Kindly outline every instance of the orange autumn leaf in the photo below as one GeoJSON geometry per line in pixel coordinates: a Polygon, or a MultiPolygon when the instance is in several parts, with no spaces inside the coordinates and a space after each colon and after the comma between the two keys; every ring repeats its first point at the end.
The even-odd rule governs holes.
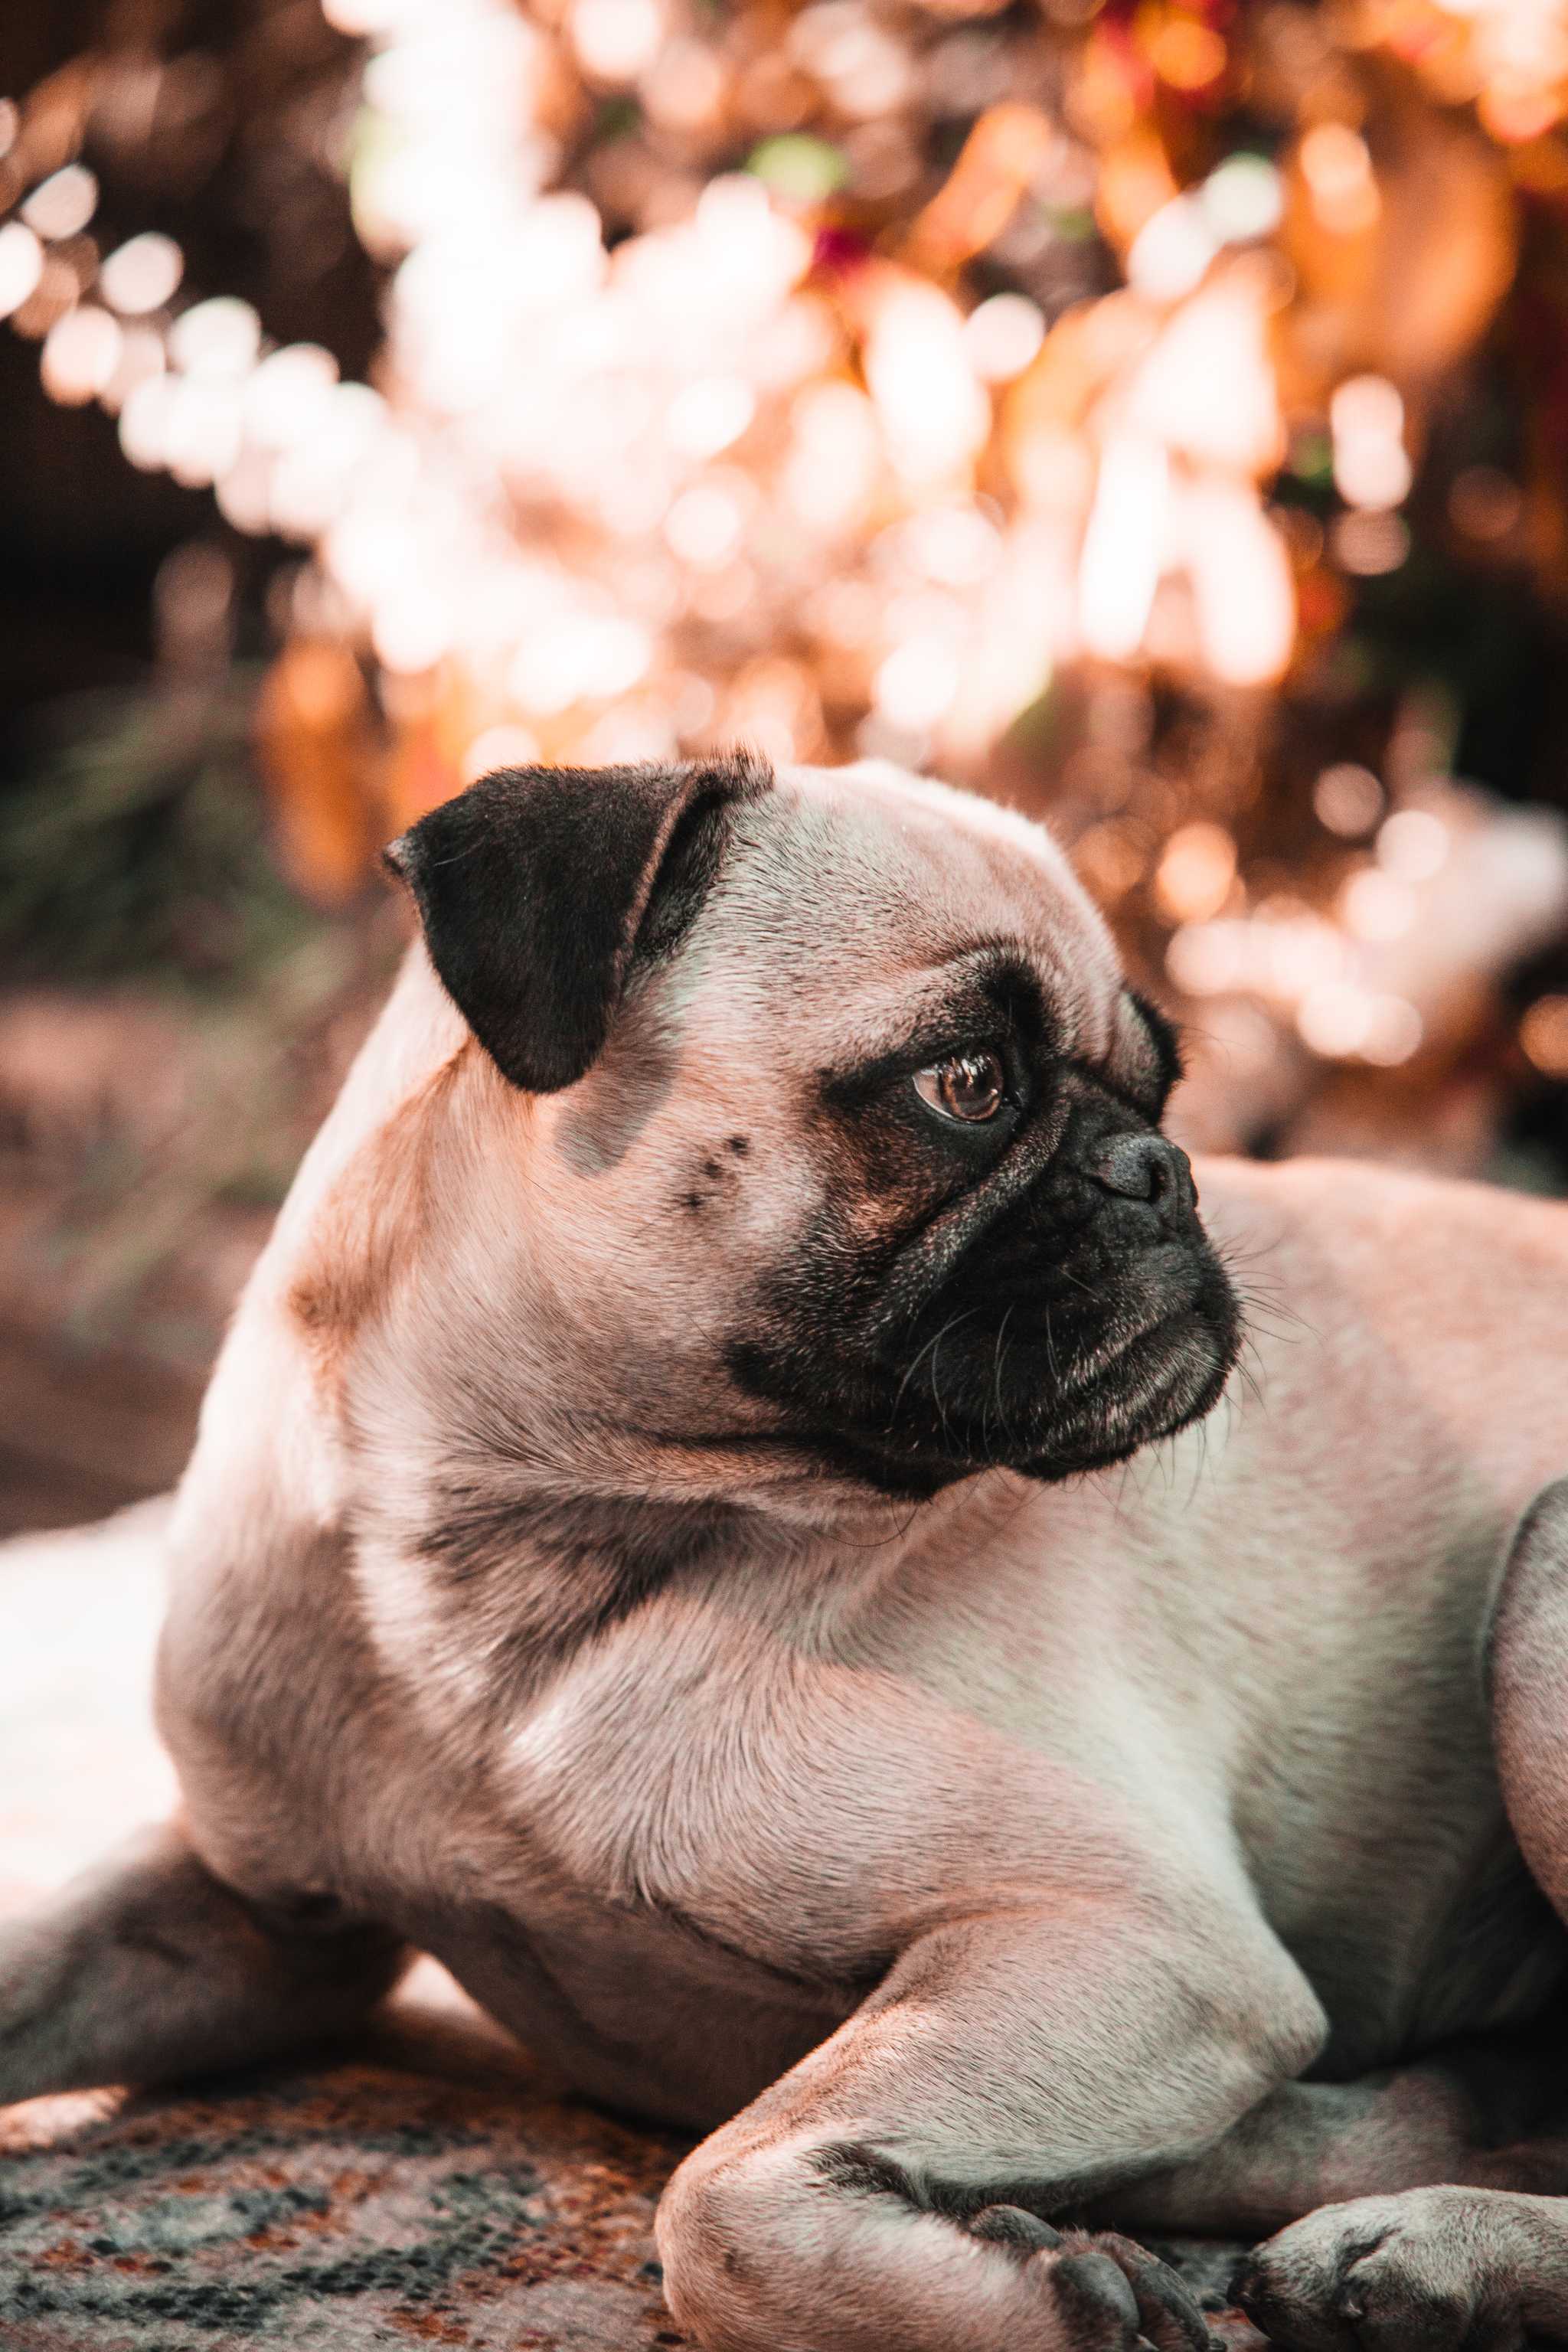
{"type": "Polygon", "coordinates": [[[368,698],[359,666],[347,647],[307,637],[289,644],[272,665],[258,698],[256,736],[259,762],[268,794],[280,856],[287,872],[306,895],[322,906],[342,903],[363,885],[378,847],[379,759],[371,726],[368,698]]]}

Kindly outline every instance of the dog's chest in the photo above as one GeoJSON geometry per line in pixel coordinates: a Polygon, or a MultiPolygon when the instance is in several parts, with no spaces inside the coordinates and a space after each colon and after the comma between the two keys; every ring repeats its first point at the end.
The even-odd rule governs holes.
{"type": "Polygon", "coordinates": [[[754,2097],[850,2013],[938,1898],[949,1897],[973,1858],[973,1809],[909,1693],[887,1679],[774,1651],[761,1655],[736,1630],[663,1614],[573,1665],[490,1739],[482,1824],[470,1789],[424,1852],[450,1861],[415,1897],[405,1926],[493,2014],[561,2064],[576,2086],[621,2105],[705,2128],[754,2097]]]}
{"type": "Polygon", "coordinates": [[[558,1883],[618,1916],[676,1919],[711,1944],[805,1979],[858,1978],[879,1964],[944,1874],[935,1854],[963,1808],[963,1790],[908,1692],[887,1678],[784,1651],[756,1649],[731,1627],[664,1620],[568,1672],[508,1736],[496,1759],[495,1787],[558,1883]]]}
{"type": "Polygon", "coordinates": [[[614,1904],[582,1890],[512,1883],[489,1901],[445,1901],[405,1922],[414,1940],[437,1957],[479,2004],[517,2035],[565,2086],[657,2121],[706,2130],[751,2102],[851,2014],[864,1988],[791,1976],[747,1952],[730,1950],[691,1922],[645,1905],[614,1904]]]}
{"type": "Polygon", "coordinates": [[[886,1667],[770,1641],[720,1611],[657,1608],[568,1669],[495,1740],[489,1772],[491,1802],[530,1859],[519,1901],[597,1916],[607,1933],[626,1937],[640,1919],[795,1984],[863,1990],[921,1929],[983,1889],[1046,1885],[1115,1866],[1131,1846],[1120,1807],[1076,1768],[886,1667]]]}
{"type": "Polygon", "coordinates": [[[989,1892],[1040,1870],[1041,1824],[1084,1811],[1047,1763],[887,1674],[753,1643],[734,1623],[674,1610],[653,1612],[574,1664],[490,1740],[481,1829],[470,1788],[424,1844],[426,1858],[449,1857],[403,1913],[406,1933],[443,1959],[474,1997],[594,2096],[704,2128],[752,2098],[847,2017],[909,1941],[981,1885],[989,1892]]]}

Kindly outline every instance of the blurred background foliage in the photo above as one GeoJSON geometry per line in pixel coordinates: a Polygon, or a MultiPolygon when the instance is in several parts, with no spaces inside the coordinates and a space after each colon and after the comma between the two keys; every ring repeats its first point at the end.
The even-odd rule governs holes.
{"type": "Polygon", "coordinates": [[[661,758],[746,740],[779,760],[893,756],[1002,795],[1049,818],[1114,923],[1135,969],[1187,1017],[1194,1065],[1176,1117],[1188,1141],[1258,1152],[1359,1150],[1552,1190],[1568,1183],[1568,14],[1561,0],[37,0],[0,25],[0,1115],[7,1150],[8,1311],[79,1332],[116,1329],[194,1366],[395,956],[401,919],[375,879],[379,843],[472,776],[505,761],[661,758]]]}

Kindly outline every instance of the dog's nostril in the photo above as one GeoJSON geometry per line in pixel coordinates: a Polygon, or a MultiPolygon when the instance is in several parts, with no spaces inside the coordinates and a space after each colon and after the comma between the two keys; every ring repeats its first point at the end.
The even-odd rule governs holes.
{"type": "Polygon", "coordinates": [[[1195,1202],[1195,1190],[1185,1154],[1163,1138],[1154,1135],[1131,1135],[1116,1138],[1090,1162],[1088,1172],[1103,1189],[1122,1197],[1147,1202],[1158,1208],[1190,1210],[1195,1202]]]}

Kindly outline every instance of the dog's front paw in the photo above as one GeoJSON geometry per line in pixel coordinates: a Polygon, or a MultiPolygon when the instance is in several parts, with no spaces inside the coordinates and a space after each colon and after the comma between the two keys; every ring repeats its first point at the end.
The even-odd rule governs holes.
{"type": "Polygon", "coordinates": [[[1516,2352],[1526,2337],[1521,2299],[1532,2251],[1508,2198],[1465,2188],[1436,2187],[1323,2208],[1285,2230],[1246,2259],[1236,2279],[1236,2297],[1253,2322],[1287,2352],[1516,2352]]]}
{"type": "Polygon", "coordinates": [[[1019,2208],[1001,2204],[984,2209],[966,2224],[971,2235],[1000,2249],[1027,2268],[1058,2326],[1047,2341],[1071,2347],[1071,2352],[1127,2352],[1144,2342],[1159,2352],[1210,2352],[1212,2340],[1198,2307],[1174,2270],[1135,2242],[1114,2232],[1060,2231],[1019,2208]]]}

